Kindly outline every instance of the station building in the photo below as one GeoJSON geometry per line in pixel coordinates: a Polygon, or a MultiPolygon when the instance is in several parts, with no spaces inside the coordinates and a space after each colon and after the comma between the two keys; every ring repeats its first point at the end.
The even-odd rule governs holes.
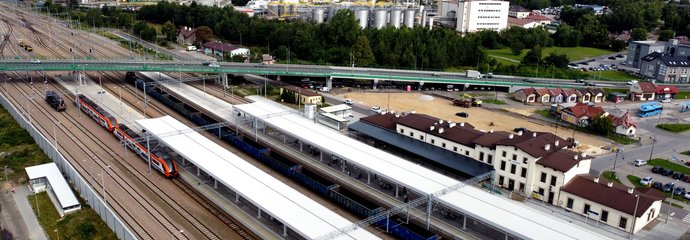
{"type": "Polygon", "coordinates": [[[29,186],[33,193],[39,193],[45,191],[47,192],[49,197],[55,206],[56,209],[61,217],[67,214],[81,209],[81,205],[72,191],[69,185],[55,163],[45,163],[47,164],[38,165],[25,168],[29,179],[29,186]]]}
{"type": "MultiPolygon", "coordinates": [[[[373,127],[395,133],[399,136],[417,141],[433,147],[438,152],[449,152],[458,156],[446,161],[451,163],[446,165],[471,176],[481,167],[475,164],[487,166],[495,170],[494,183],[508,190],[538,199],[556,205],[560,188],[578,174],[584,174],[589,172],[592,157],[582,153],[578,153],[568,149],[568,142],[561,138],[550,133],[542,132],[524,132],[512,133],[492,130],[488,131],[475,129],[470,123],[458,123],[442,120],[428,115],[412,113],[403,114],[382,114],[361,118],[359,122],[351,124],[349,128],[361,136],[365,136],[382,141],[388,140],[374,135],[381,133],[369,128],[373,127]]],[[[394,144],[389,140],[386,144],[394,144]]]]}

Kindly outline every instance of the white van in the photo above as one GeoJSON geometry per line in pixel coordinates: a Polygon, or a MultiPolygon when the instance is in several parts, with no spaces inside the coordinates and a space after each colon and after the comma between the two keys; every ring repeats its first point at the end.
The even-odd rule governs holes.
{"type": "Polygon", "coordinates": [[[647,160],[637,159],[636,159],[634,163],[634,165],[638,167],[643,166],[647,164],[647,160]]]}
{"type": "Polygon", "coordinates": [[[187,46],[186,50],[189,51],[196,51],[197,49],[197,47],[195,46],[187,46]]]}

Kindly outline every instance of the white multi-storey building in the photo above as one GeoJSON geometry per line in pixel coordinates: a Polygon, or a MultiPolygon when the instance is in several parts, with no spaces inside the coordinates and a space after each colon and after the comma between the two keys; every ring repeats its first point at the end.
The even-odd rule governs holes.
{"type": "Polygon", "coordinates": [[[509,1],[489,0],[466,0],[464,1],[458,1],[458,6],[456,14],[457,19],[456,30],[463,33],[487,30],[499,31],[507,28],[509,11],[509,1]]]}

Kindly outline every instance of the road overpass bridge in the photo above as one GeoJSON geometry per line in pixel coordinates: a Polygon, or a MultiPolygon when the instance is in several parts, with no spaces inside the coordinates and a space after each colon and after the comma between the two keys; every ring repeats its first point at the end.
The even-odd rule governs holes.
{"type": "MultiPolygon", "coordinates": [[[[568,83],[540,82],[527,82],[517,78],[487,78],[483,79],[469,78],[459,73],[369,68],[288,64],[277,64],[265,65],[253,63],[223,63],[207,65],[203,65],[201,61],[152,61],[130,60],[44,60],[40,62],[30,62],[26,60],[0,60],[0,71],[74,71],[80,74],[90,71],[123,71],[146,72],[184,72],[221,74],[224,78],[223,82],[227,83],[227,74],[246,74],[288,76],[319,77],[326,77],[326,86],[331,88],[333,79],[361,79],[377,81],[391,81],[416,83],[461,84],[507,87],[511,89],[526,87],[553,87],[566,85],[568,83]]],[[[568,87],[582,87],[581,84],[568,87]]]]}

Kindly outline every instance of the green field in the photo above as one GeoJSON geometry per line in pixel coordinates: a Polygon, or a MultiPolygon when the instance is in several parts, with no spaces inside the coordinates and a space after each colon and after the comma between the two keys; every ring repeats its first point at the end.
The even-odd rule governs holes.
{"type": "Polygon", "coordinates": [[[36,194],[28,196],[28,200],[32,207],[38,219],[40,224],[47,235],[51,239],[117,239],[117,237],[100,218],[95,211],[82,202],[82,209],[64,216],[62,219],[59,215],[46,192],[36,194]]]}
{"type": "Polygon", "coordinates": [[[666,159],[656,158],[649,161],[649,165],[662,167],[665,169],[669,169],[674,171],[675,172],[679,172],[687,175],[690,174],[690,168],[684,166],[680,164],[668,160],[666,159]]]}
{"type": "Polygon", "coordinates": [[[633,175],[627,175],[627,179],[637,188],[638,187],[648,187],[641,184],[640,183],[641,178],[638,177],[633,175]]]}
{"type": "MultiPolygon", "coordinates": [[[[612,51],[594,48],[582,47],[547,47],[542,49],[542,54],[545,58],[547,56],[552,52],[567,55],[570,61],[574,61],[603,55],[613,53],[612,51]]],[[[497,49],[487,50],[488,55],[492,56],[497,56],[512,59],[519,61],[525,56],[529,49],[523,49],[520,55],[513,55],[509,47],[504,49],[497,49]]],[[[497,61],[502,59],[494,58],[498,60],[497,61]]],[[[509,61],[503,60],[507,62],[509,61]]]]}
{"type": "Polygon", "coordinates": [[[22,170],[26,167],[50,162],[50,160],[34,142],[33,138],[23,129],[17,123],[5,109],[0,107],[0,152],[5,153],[0,155],[0,159],[7,168],[7,176],[9,180],[20,184],[27,181],[26,171],[22,170]]]}
{"type": "Polygon", "coordinates": [[[588,72],[586,73],[592,77],[589,79],[601,80],[622,81],[636,80],[640,78],[638,78],[633,76],[627,73],[622,71],[612,70],[604,70],[606,71],[602,71],[588,72]]]}
{"type": "Polygon", "coordinates": [[[657,128],[672,132],[681,133],[679,132],[684,132],[690,130],[690,124],[660,124],[656,126],[657,128]]]}
{"type": "Polygon", "coordinates": [[[608,180],[612,182],[616,182],[617,183],[622,184],[622,183],[618,177],[615,172],[611,171],[604,171],[601,176],[608,180]]]}

